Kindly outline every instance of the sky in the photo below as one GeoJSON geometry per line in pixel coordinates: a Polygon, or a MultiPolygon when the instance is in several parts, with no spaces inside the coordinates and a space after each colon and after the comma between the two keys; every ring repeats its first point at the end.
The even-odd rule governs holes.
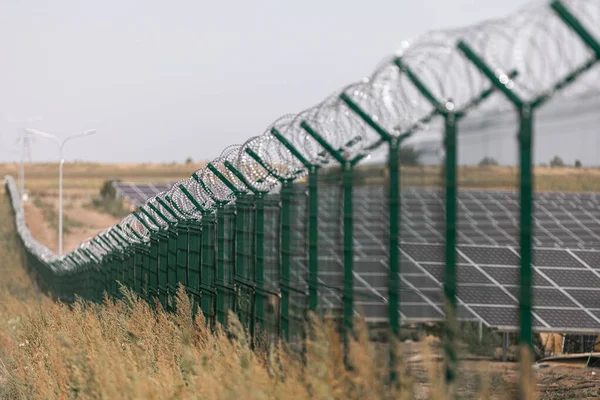
{"type": "MultiPolygon", "coordinates": [[[[401,1],[305,0],[300,2],[263,0],[243,1],[144,0],[62,1],[0,0],[0,162],[19,160],[18,134],[25,125],[63,137],[94,127],[98,134],[69,142],[65,150],[65,160],[109,162],[182,162],[188,157],[197,160],[208,160],[218,156],[226,146],[243,142],[250,137],[261,134],[270,123],[285,114],[299,112],[319,102],[334,91],[371,73],[382,59],[396,51],[402,40],[416,37],[430,30],[462,26],[505,15],[526,4],[527,0],[405,0],[401,1]]],[[[46,139],[36,138],[30,151],[33,162],[57,160],[56,146],[46,139]]]]}

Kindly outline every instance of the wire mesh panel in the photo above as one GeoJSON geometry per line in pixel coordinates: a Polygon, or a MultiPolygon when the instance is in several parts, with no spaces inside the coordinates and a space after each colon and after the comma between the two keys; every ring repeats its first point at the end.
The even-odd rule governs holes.
{"type": "Polygon", "coordinates": [[[194,313],[196,313],[200,304],[200,298],[201,294],[200,289],[200,272],[201,260],[202,238],[202,226],[200,222],[195,221],[190,223],[188,227],[189,231],[188,262],[188,281],[187,290],[192,296],[194,304],[194,313]]]}
{"type": "Polygon", "coordinates": [[[178,284],[177,275],[177,263],[178,241],[178,232],[177,228],[173,224],[166,229],[168,235],[167,248],[167,260],[166,264],[167,270],[167,285],[168,289],[172,296],[176,293],[177,288],[178,284]]]}
{"type": "Polygon", "coordinates": [[[147,261],[146,260],[149,256],[149,250],[147,246],[143,244],[139,243],[135,243],[133,246],[135,250],[135,291],[143,298],[147,299],[148,283],[148,274],[144,267],[147,261]]]}
{"type": "Polygon", "coordinates": [[[360,164],[355,168],[353,197],[354,209],[353,217],[354,221],[353,231],[354,249],[354,295],[355,309],[374,329],[373,333],[387,333],[389,317],[388,296],[389,274],[389,221],[388,192],[385,183],[386,172],[382,166],[377,164],[360,164]]]}
{"type": "Polygon", "coordinates": [[[158,238],[157,279],[159,298],[163,307],[170,310],[172,306],[172,294],[168,288],[167,274],[168,241],[168,233],[162,230],[158,230],[155,234],[158,238]]]}
{"type": "Polygon", "coordinates": [[[289,186],[286,190],[282,190],[282,264],[287,257],[289,264],[289,273],[284,281],[284,273],[282,268],[282,305],[281,309],[282,317],[282,329],[284,336],[294,343],[298,341],[303,335],[306,313],[309,307],[308,300],[308,273],[309,269],[308,260],[308,187],[303,183],[289,186]],[[289,201],[289,218],[284,221],[284,197],[289,201]],[[284,237],[289,238],[289,242],[284,249],[284,237]]]}
{"type": "Polygon", "coordinates": [[[318,206],[317,216],[318,226],[318,260],[317,271],[309,269],[309,289],[315,291],[310,286],[317,284],[317,311],[322,315],[328,313],[335,318],[341,318],[343,313],[344,264],[343,259],[343,234],[344,230],[343,217],[343,193],[341,184],[342,174],[339,168],[333,167],[319,171],[318,206]],[[316,276],[316,282],[310,278],[316,276]]]}
{"type": "MultiPolygon", "coordinates": [[[[446,207],[444,187],[445,175],[444,153],[439,139],[422,143],[407,142],[401,145],[399,151],[400,177],[399,187],[400,197],[400,280],[399,309],[403,328],[401,332],[401,337],[417,337],[430,327],[438,330],[438,336],[444,326],[443,322],[446,309],[450,304],[444,293],[446,283],[452,283],[447,280],[448,266],[446,250],[446,207]]],[[[432,351],[440,353],[441,348],[437,346],[432,351]]],[[[410,353],[413,349],[405,348],[410,353]]]]}
{"type": "Polygon", "coordinates": [[[164,305],[159,295],[158,279],[159,263],[159,243],[157,235],[150,235],[149,244],[150,242],[149,257],[149,280],[148,278],[149,295],[151,299],[157,298],[164,305]]]}
{"type": "Polygon", "coordinates": [[[119,254],[120,260],[120,267],[121,271],[120,272],[119,283],[125,287],[129,287],[129,281],[128,283],[129,275],[129,268],[130,264],[128,252],[118,249],[115,253],[119,254]]]}
{"type": "Polygon", "coordinates": [[[202,249],[200,277],[201,299],[201,308],[203,313],[209,324],[215,324],[216,308],[216,287],[215,283],[216,275],[216,218],[214,214],[204,215],[202,222],[202,249]]]}
{"type": "Polygon", "coordinates": [[[127,254],[127,272],[125,281],[127,286],[132,290],[135,290],[135,281],[136,263],[135,250],[132,246],[124,250],[125,254],[127,254]]]}
{"type": "Polygon", "coordinates": [[[176,281],[181,284],[187,289],[188,285],[189,243],[189,222],[184,220],[180,220],[177,225],[176,259],[176,281]]]}
{"type": "Polygon", "coordinates": [[[217,263],[218,267],[221,272],[217,276],[216,284],[218,292],[217,311],[218,320],[221,324],[226,325],[229,311],[235,311],[235,282],[234,278],[235,260],[235,224],[236,218],[234,205],[228,205],[223,208],[218,210],[218,219],[217,230],[218,244],[217,263]]]}
{"type": "MultiPolygon", "coordinates": [[[[268,195],[264,200],[264,222],[262,238],[263,253],[262,292],[256,294],[263,297],[263,308],[262,313],[257,313],[258,315],[262,314],[262,320],[258,320],[259,329],[269,336],[275,335],[279,333],[280,309],[280,287],[281,251],[280,247],[281,241],[281,230],[280,200],[279,195],[268,195]]],[[[257,239],[257,247],[262,245],[257,239]]]]}
{"type": "Polygon", "coordinates": [[[112,253],[110,260],[112,276],[111,275],[112,285],[112,293],[114,297],[119,297],[119,288],[118,286],[120,281],[122,284],[122,274],[123,266],[122,261],[120,256],[114,253],[112,253]]]}
{"type": "Polygon", "coordinates": [[[236,201],[236,247],[235,280],[237,285],[236,302],[236,308],[239,319],[247,328],[253,328],[255,314],[254,310],[255,304],[254,293],[255,287],[254,283],[256,254],[255,253],[256,246],[255,237],[256,232],[255,227],[256,217],[254,203],[254,196],[250,195],[246,195],[239,197],[236,201]]]}

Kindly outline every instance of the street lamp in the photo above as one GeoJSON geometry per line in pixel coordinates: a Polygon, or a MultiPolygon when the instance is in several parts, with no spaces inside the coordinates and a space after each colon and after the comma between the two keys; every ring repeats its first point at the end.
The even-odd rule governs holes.
{"type": "Polygon", "coordinates": [[[93,129],[71,135],[61,141],[58,137],[52,134],[30,128],[24,130],[26,134],[38,136],[50,139],[56,142],[59,148],[59,204],[58,249],[59,255],[63,255],[63,181],[64,147],[67,142],[73,139],[91,135],[97,132],[93,129]]]}

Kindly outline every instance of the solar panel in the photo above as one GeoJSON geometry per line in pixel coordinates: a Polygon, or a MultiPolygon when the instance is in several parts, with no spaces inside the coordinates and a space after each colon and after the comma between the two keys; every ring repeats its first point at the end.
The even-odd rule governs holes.
{"type": "Polygon", "coordinates": [[[155,196],[160,193],[168,190],[172,187],[172,183],[166,184],[135,184],[120,182],[114,182],[113,185],[117,193],[117,197],[125,198],[130,202],[137,206],[142,205],[150,198],[155,196]]]}

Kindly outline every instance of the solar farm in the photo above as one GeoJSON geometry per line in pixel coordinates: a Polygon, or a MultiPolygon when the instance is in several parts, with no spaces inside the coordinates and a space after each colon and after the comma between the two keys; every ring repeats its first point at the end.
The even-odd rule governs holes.
{"type": "Polygon", "coordinates": [[[475,355],[506,361],[509,346],[519,362],[518,390],[521,398],[532,398],[534,363],[571,350],[576,341],[590,366],[600,328],[600,152],[597,103],[600,90],[600,3],[588,0],[555,0],[549,3],[533,4],[508,17],[461,29],[430,32],[415,40],[407,40],[370,75],[340,89],[317,104],[295,114],[285,114],[239,144],[231,145],[175,182],[165,184],[106,181],[94,203],[109,213],[115,198],[126,206],[112,225],[82,241],[71,252],[62,252],[62,159],[60,165],[58,254],[54,253],[34,235],[26,217],[23,197],[11,175],[4,179],[25,261],[41,288],[63,303],[105,304],[113,299],[147,305],[147,314],[175,316],[174,325],[187,325],[188,337],[198,330],[242,340],[248,348],[272,356],[274,346],[288,347],[304,368],[312,361],[305,356],[317,337],[326,337],[345,377],[365,367],[355,353],[358,342],[376,359],[384,357],[381,388],[405,390],[399,375],[414,357],[443,363],[443,397],[455,398],[465,362],[475,355]],[[542,343],[542,336],[562,341],[561,345],[542,343]],[[183,303],[190,319],[179,323],[183,303]],[[424,346],[413,358],[415,340],[424,346]]]}
{"type": "MultiPolygon", "coordinates": [[[[600,333],[600,235],[600,193],[536,193],[534,268],[534,329],[541,332],[576,333],[600,333]]],[[[478,322],[505,332],[518,330],[517,314],[519,281],[518,221],[519,204],[516,193],[511,191],[461,190],[457,201],[460,208],[458,260],[458,318],[478,322]]],[[[443,270],[444,266],[444,217],[443,194],[440,190],[411,188],[403,190],[401,198],[401,317],[404,323],[439,321],[444,319],[443,270]]],[[[388,261],[388,225],[386,218],[385,188],[381,186],[358,186],[355,190],[355,291],[356,313],[375,323],[387,321],[388,261]]],[[[342,307],[343,267],[340,240],[339,190],[323,188],[321,192],[319,237],[322,248],[319,254],[320,308],[340,311],[342,307]]],[[[132,184],[114,183],[117,192],[134,204],[141,204],[168,189],[170,185],[132,184]]],[[[306,257],[295,256],[292,270],[297,291],[308,294],[308,269],[306,257]]],[[[300,218],[295,230],[299,238],[306,227],[300,218]]],[[[300,201],[296,211],[299,215],[307,212],[300,201]]],[[[296,295],[299,304],[305,303],[304,296],[296,295]]]]}

